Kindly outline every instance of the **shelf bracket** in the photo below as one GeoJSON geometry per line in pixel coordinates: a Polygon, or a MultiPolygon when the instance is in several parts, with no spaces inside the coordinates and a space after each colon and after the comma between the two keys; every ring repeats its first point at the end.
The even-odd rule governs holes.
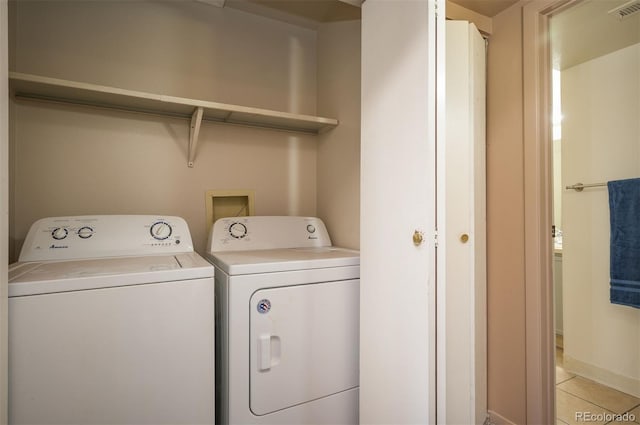
{"type": "Polygon", "coordinates": [[[203,114],[203,107],[197,107],[194,111],[192,115],[190,127],[190,133],[188,149],[188,167],[193,168],[194,164],[195,155],[198,142],[200,128],[201,126],[203,114]]]}

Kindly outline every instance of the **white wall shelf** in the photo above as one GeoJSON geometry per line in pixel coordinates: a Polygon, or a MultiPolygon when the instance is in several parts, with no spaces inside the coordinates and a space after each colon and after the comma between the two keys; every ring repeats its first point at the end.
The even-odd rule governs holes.
{"type": "Polygon", "coordinates": [[[52,101],[137,112],[157,114],[191,119],[188,166],[193,167],[200,126],[202,121],[207,121],[236,124],[256,127],[313,134],[318,134],[338,126],[338,120],[314,116],[214,102],[148,93],[86,83],[13,72],[9,73],[10,88],[16,98],[52,101]]]}

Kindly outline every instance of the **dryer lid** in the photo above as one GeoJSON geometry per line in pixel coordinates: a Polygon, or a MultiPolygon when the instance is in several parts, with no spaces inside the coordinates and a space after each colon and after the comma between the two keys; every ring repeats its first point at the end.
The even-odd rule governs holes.
{"type": "Polygon", "coordinates": [[[240,275],[316,269],[335,267],[356,266],[360,264],[359,251],[333,247],[318,247],[316,248],[298,248],[224,252],[208,253],[208,257],[216,266],[229,275],[240,275]]]}
{"type": "Polygon", "coordinates": [[[63,261],[16,263],[9,268],[9,297],[43,294],[153,283],[214,277],[214,268],[196,253],[186,253],[177,255],[159,256],[127,257],[63,261]]]}

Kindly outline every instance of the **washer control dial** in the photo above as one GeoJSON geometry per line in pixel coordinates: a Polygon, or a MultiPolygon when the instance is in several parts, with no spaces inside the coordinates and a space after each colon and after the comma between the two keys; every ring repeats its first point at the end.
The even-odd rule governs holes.
{"type": "Polygon", "coordinates": [[[316,229],[312,224],[308,224],[306,228],[309,234],[310,233],[315,233],[316,229]]]}
{"type": "Polygon", "coordinates": [[[66,238],[68,234],[68,229],[59,227],[54,229],[51,234],[54,240],[61,240],[66,238]]]}
{"type": "Polygon", "coordinates": [[[83,239],[87,239],[91,237],[92,236],[94,231],[92,227],[86,226],[85,226],[80,228],[77,232],[78,236],[83,239]]]}
{"type": "Polygon", "coordinates": [[[245,225],[241,223],[237,222],[235,222],[229,226],[229,234],[233,237],[237,239],[241,239],[245,237],[247,234],[247,229],[245,225]]]}
{"type": "Polygon", "coordinates": [[[170,237],[172,233],[172,229],[171,225],[163,221],[158,221],[151,226],[150,231],[152,237],[157,240],[165,240],[170,237]]]}

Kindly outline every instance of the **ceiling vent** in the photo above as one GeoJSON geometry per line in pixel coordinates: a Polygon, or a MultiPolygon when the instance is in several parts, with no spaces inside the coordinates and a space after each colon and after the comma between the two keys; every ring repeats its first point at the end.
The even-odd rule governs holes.
{"type": "Polygon", "coordinates": [[[636,13],[640,12],[640,0],[632,0],[622,5],[607,12],[609,14],[616,17],[620,20],[622,20],[636,13]]]}

